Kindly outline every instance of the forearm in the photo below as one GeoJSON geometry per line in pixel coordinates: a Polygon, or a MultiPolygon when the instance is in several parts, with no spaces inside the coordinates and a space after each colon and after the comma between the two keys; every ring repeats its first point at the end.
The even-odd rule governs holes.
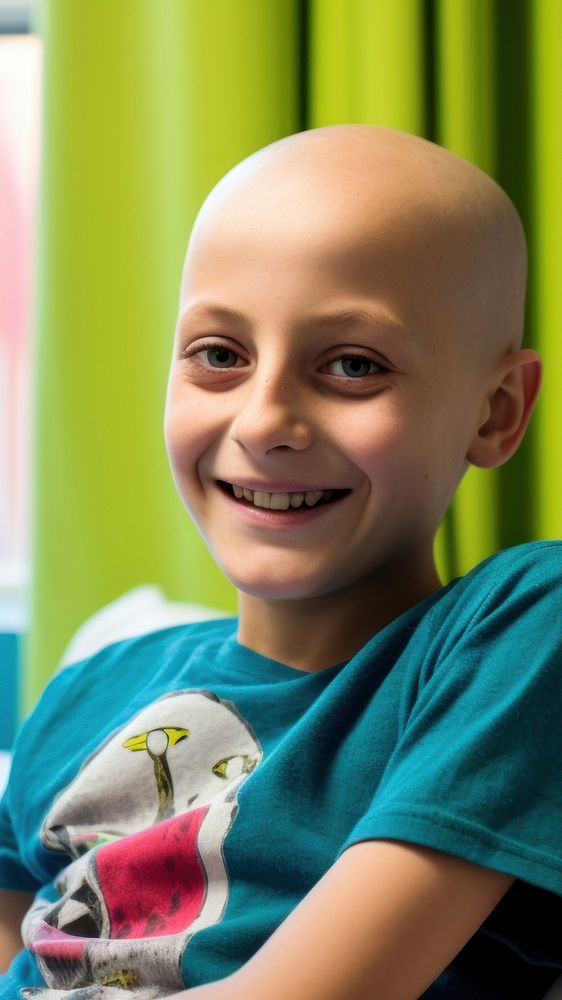
{"type": "Polygon", "coordinates": [[[272,934],[255,954],[229,977],[177,994],[175,1000],[287,1000],[369,1000],[380,996],[388,1000],[414,1000],[427,989],[481,925],[515,879],[425,847],[397,841],[371,840],[352,845],[272,934]]]}

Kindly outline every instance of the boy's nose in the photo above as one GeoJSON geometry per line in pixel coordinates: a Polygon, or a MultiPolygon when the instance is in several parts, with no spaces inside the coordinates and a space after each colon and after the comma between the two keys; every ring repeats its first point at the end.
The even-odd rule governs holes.
{"type": "Polygon", "coordinates": [[[309,447],[313,439],[313,431],[310,419],[304,412],[294,387],[272,379],[265,379],[260,383],[255,383],[246,387],[248,391],[243,398],[237,397],[240,408],[231,424],[230,433],[232,438],[255,457],[260,457],[275,448],[286,447],[300,451],[309,447]]]}

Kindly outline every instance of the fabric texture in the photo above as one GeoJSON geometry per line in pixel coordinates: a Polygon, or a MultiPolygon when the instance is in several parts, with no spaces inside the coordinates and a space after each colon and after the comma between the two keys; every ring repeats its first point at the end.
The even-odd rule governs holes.
{"type": "Polygon", "coordinates": [[[517,878],[489,918],[425,994],[423,1000],[501,1000],[518,996],[540,1000],[562,969],[562,780],[562,629],[562,542],[540,542],[505,550],[413,607],[375,635],[352,659],[312,675],[262,656],[237,643],[235,619],[179,625],[115,643],[60,672],[51,682],[17,738],[9,783],[0,808],[0,886],[37,892],[36,902],[24,922],[25,949],[0,981],[0,997],[76,998],[155,997],[227,976],[246,962],[345,850],[362,839],[391,838],[426,845],[517,878]]]}

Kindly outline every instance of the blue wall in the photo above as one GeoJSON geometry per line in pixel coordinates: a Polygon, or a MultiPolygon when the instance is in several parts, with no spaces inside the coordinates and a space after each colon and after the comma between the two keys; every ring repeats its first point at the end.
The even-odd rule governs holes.
{"type": "Polygon", "coordinates": [[[17,682],[20,651],[20,636],[14,633],[0,633],[0,750],[9,750],[12,745],[15,733],[18,711],[18,686],[17,682]]]}
{"type": "Polygon", "coordinates": [[[22,598],[7,595],[0,597],[0,751],[11,749],[19,719],[19,667],[21,660],[22,637],[27,627],[25,603],[22,598]]]}

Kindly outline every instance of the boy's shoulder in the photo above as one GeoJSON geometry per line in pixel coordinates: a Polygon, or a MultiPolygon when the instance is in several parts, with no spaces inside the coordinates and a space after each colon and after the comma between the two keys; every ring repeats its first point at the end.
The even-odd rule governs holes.
{"type": "Polygon", "coordinates": [[[81,659],[61,667],[44,689],[35,706],[20,728],[16,742],[15,762],[18,757],[25,761],[29,756],[29,749],[22,753],[21,746],[29,744],[30,748],[48,745],[54,732],[63,745],[67,745],[69,760],[73,755],[72,749],[77,732],[81,732],[86,742],[91,738],[96,742],[100,733],[108,732],[128,718],[134,709],[165,695],[177,685],[188,682],[190,664],[195,656],[211,660],[214,651],[231,635],[235,627],[235,618],[226,618],[168,626],[111,642],[81,659]]]}
{"type": "Polygon", "coordinates": [[[110,694],[112,702],[121,695],[124,705],[148,688],[156,690],[159,686],[165,691],[184,670],[192,655],[207,656],[233,634],[237,620],[231,617],[172,625],[101,644],[99,648],[74,661],[63,663],[47,684],[27,721],[59,716],[62,710],[67,715],[83,716],[86,706],[100,705],[102,713],[110,694]]]}
{"type": "Polygon", "coordinates": [[[512,585],[528,586],[550,582],[562,581],[562,540],[552,539],[524,543],[500,550],[485,559],[468,572],[462,579],[468,586],[475,584],[481,588],[488,583],[492,588],[496,586],[505,586],[508,582],[512,585]]]}
{"type": "Polygon", "coordinates": [[[101,648],[110,646],[124,639],[164,630],[169,627],[191,623],[206,623],[215,619],[224,619],[225,612],[214,607],[170,599],[158,584],[141,584],[121,594],[90,614],[73,633],[60,661],[61,667],[81,661],[98,652],[101,648]]]}
{"type": "Polygon", "coordinates": [[[524,619],[534,629],[545,622],[550,628],[559,617],[562,604],[562,540],[545,540],[521,544],[498,551],[482,561],[465,574],[454,579],[426,601],[421,623],[423,636],[445,634],[462,642],[472,630],[487,622],[499,632],[513,631],[513,624],[524,619]]]}
{"type": "Polygon", "coordinates": [[[131,655],[145,654],[150,655],[160,650],[168,649],[172,652],[183,646],[191,646],[195,643],[211,642],[224,638],[233,631],[237,620],[231,616],[222,618],[216,618],[200,621],[185,622],[148,628],[144,631],[139,631],[132,635],[126,635],[109,639],[100,638],[99,642],[90,647],[84,655],[67,657],[60,667],[58,673],[89,663],[100,662],[107,659],[122,660],[131,655]]]}

